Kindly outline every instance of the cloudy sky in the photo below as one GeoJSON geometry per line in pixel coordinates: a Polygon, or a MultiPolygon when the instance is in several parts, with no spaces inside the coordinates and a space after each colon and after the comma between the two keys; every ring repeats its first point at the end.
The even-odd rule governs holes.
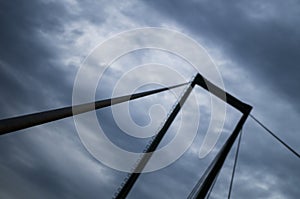
{"type": "MultiPolygon", "coordinates": [[[[168,28],[184,33],[202,45],[213,59],[222,75],[226,90],[254,107],[252,113],[297,151],[300,151],[300,136],[299,132],[300,104],[299,84],[300,74],[300,2],[296,0],[236,1],[178,0],[142,1],[135,0],[125,1],[105,1],[47,0],[15,1],[1,0],[0,5],[0,78],[1,104],[0,119],[71,105],[73,86],[77,72],[83,61],[95,47],[106,39],[118,33],[135,28],[149,27],[161,27],[168,28]]],[[[79,138],[72,117],[62,120],[20,131],[0,137],[0,198],[111,198],[126,174],[108,167],[95,159],[85,148],[79,138]]],[[[231,198],[299,198],[300,170],[300,161],[249,118],[244,128],[234,184],[231,198]]],[[[201,110],[200,127],[193,143],[183,156],[167,167],[160,170],[142,175],[127,198],[186,198],[240,117],[239,113],[228,106],[226,121],[220,139],[212,153],[202,159],[198,159],[198,152],[210,119],[209,95],[198,88],[193,91],[197,98],[201,110]]],[[[194,72],[181,60],[165,52],[142,50],[120,59],[107,70],[104,79],[99,82],[96,98],[103,99],[111,95],[114,85],[123,74],[139,64],[156,62],[177,68],[188,81],[194,72]]],[[[145,142],[123,134],[114,121],[110,107],[96,112],[99,122],[106,131],[107,136],[119,146],[132,151],[141,151],[145,142]]],[[[141,126],[147,125],[150,120],[148,113],[152,103],[161,103],[167,113],[176,99],[172,93],[162,93],[157,96],[150,97],[130,103],[131,118],[141,126]],[[166,99],[163,103],[160,99],[166,99]]],[[[222,199],[227,196],[234,154],[230,153],[210,198],[222,199]]],[[[176,119],[162,145],[167,145],[176,131],[176,119]]],[[[193,112],[194,108],[186,105],[186,112],[193,112]]],[[[134,74],[132,84],[140,78],[134,74]]],[[[150,89],[151,85],[139,89],[150,89]]]]}

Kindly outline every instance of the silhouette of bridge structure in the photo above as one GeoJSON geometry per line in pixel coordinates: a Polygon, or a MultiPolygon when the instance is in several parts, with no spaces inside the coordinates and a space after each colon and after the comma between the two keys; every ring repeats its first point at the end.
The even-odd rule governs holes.
{"type": "MultiPolygon", "coordinates": [[[[234,108],[242,113],[242,115],[233,131],[197,183],[188,197],[190,199],[203,199],[209,196],[210,192],[223,165],[230,151],[241,131],[249,115],[260,125],[282,144],[299,158],[300,158],[299,154],[284,142],[253,116],[250,114],[252,107],[223,90],[198,73],[193,78],[190,82],[180,84],[173,86],[147,91],[119,97],[108,99],[72,106],[21,116],[0,120],[0,135],[8,134],[19,130],[47,123],[76,115],[110,106],[128,101],[133,100],[155,94],[186,85],[186,88],[163,124],[162,127],[151,142],[149,146],[146,147],[144,155],[140,158],[134,169],[128,175],[115,194],[112,198],[121,199],[126,198],[140,175],[163,138],[195,86],[199,86],[206,90],[234,108]]],[[[239,146],[238,144],[232,176],[228,198],[230,198],[230,195],[239,146]]],[[[241,136],[238,142],[240,143],[241,136]]]]}

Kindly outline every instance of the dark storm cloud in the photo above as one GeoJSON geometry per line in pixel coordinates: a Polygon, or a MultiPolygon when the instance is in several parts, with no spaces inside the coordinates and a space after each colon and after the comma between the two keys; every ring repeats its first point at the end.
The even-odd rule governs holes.
{"type": "MultiPolygon", "coordinates": [[[[299,110],[299,73],[300,57],[299,53],[300,37],[299,18],[300,6],[298,1],[193,1],[148,1],[136,3],[121,12],[113,10],[121,6],[118,1],[66,1],[0,1],[0,8],[0,89],[1,93],[0,104],[1,108],[0,117],[2,118],[71,104],[72,86],[75,77],[76,67],[62,61],[74,55],[70,46],[92,26],[96,29],[108,28],[108,32],[124,30],[123,20],[130,20],[128,27],[132,28],[131,23],[146,26],[157,26],[173,24],[190,33],[208,48],[216,48],[221,50],[222,54],[254,76],[253,82],[254,88],[259,88],[261,83],[268,86],[263,88],[276,90],[280,98],[286,98],[299,110]],[[78,22],[80,28],[75,28],[68,37],[64,36],[67,25],[78,22]],[[114,24],[108,19],[117,18],[114,24]],[[118,19],[117,14],[125,14],[118,19]],[[101,26],[106,22],[106,26],[101,26]]],[[[66,119],[40,128],[28,129],[0,139],[0,177],[0,197],[7,198],[95,198],[99,196],[109,198],[117,187],[123,173],[109,169],[93,159],[83,147],[75,132],[73,121],[66,119]]],[[[300,184],[299,173],[299,161],[282,148],[266,134],[252,124],[248,126],[241,149],[233,195],[237,198],[272,198],[276,195],[289,198],[298,198],[300,193],[296,185],[300,184]]],[[[215,153],[211,154],[203,160],[199,160],[195,152],[189,151],[173,164],[162,170],[143,175],[131,194],[130,198],[183,198],[188,195],[215,153]]],[[[222,198],[226,195],[232,160],[232,153],[214,189],[213,198],[222,198]]],[[[257,99],[250,102],[263,108],[262,100],[272,100],[272,95],[256,93],[241,94],[245,86],[241,79],[237,96],[247,99],[257,99]]],[[[116,134],[122,134],[116,126],[108,110],[103,110],[98,116],[109,132],[113,132],[111,138],[116,134]]],[[[292,126],[288,120],[273,125],[281,131],[288,130],[296,132],[296,125],[292,126]]],[[[265,115],[271,116],[289,113],[274,109],[265,111],[265,115]]],[[[299,134],[286,134],[293,137],[288,141],[294,146],[298,146],[299,134]]],[[[203,134],[194,143],[191,150],[199,149],[203,134]]],[[[234,125],[233,119],[229,117],[229,125],[226,129],[232,129],[234,125]]],[[[135,144],[132,137],[131,151],[142,143],[135,144]]],[[[126,145],[125,140],[120,140],[121,145],[126,145]]],[[[219,149],[222,143],[218,143],[216,149],[219,149]]],[[[206,119],[200,123],[208,124],[206,119]]],[[[110,92],[102,91],[105,95],[110,92]]],[[[137,117],[139,112],[133,113],[137,117]]]]}
{"type": "MultiPolygon", "coordinates": [[[[65,30],[65,26],[76,18],[66,3],[39,1],[0,1],[0,22],[1,26],[0,37],[0,82],[1,98],[0,102],[1,110],[0,117],[3,118],[62,106],[71,104],[72,85],[75,74],[75,68],[62,64],[62,58],[69,52],[60,48],[63,43],[68,50],[68,43],[81,35],[81,31],[74,31],[73,38],[65,38],[60,44],[56,36],[62,35],[65,30]]],[[[105,168],[101,168],[99,163],[92,158],[82,146],[75,132],[74,125],[66,120],[52,126],[38,127],[17,132],[15,134],[3,136],[0,141],[1,154],[0,159],[1,168],[0,193],[0,198],[93,198],[106,193],[110,195],[113,190],[106,189],[106,183],[110,182],[111,177],[105,177],[105,168]]]]}
{"type": "MultiPolygon", "coordinates": [[[[1,1],[1,5],[0,22],[2,27],[0,33],[0,40],[1,46],[0,50],[1,70],[1,91],[7,94],[2,99],[1,103],[5,104],[7,103],[11,106],[17,106],[16,111],[10,110],[11,112],[6,114],[2,111],[1,116],[10,116],[7,114],[20,114],[19,111],[26,112],[31,111],[32,108],[36,109],[47,108],[51,107],[51,92],[58,90],[62,91],[69,86],[60,75],[64,75],[65,71],[58,68],[56,60],[60,52],[51,41],[44,39],[41,34],[43,32],[48,34],[53,33],[59,34],[63,32],[63,21],[69,20],[71,16],[62,4],[52,3],[45,4],[39,1],[31,1],[30,3],[26,1],[1,1]],[[20,105],[19,99],[22,99],[22,105],[20,105]],[[19,106],[25,105],[23,108],[19,106]]],[[[67,95],[61,94],[57,96],[60,101],[68,99],[67,95]]]]}
{"type": "MultiPolygon", "coordinates": [[[[299,136],[297,132],[297,118],[293,123],[285,122],[284,117],[274,116],[283,114],[290,115],[294,108],[299,112],[299,91],[300,41],[300,5],[298,1],[194,1],[170,1],[144,1],[153,8],[152,12],[156,14],[158,18],[166,18],[199,39],[208,48],[217,48],[227,58],[251,75],[252,84],[255,89],[260,90],[266,94],[245,91],[243,82],[244,76],[237,81],[238,85],[234,85],[229,81],[225,80],[230,91],[239,86],[237,94],[254,106],[254,112],[261,113],[269,120],[272,127],[294,147],[298,150],[299,136]],[[284,110],[285,104],[276,110],[270,102],[277,106],[281,103],[287,103],[293,108],[284,110]],[[277,120],[277,125],[273,122],[277,120]],[[290,132],[287,137],[286,132],[290,132]]],[[[236,183],[236,197],[244,197],[255,198],[259,197],[268,198],[278,197],[297,198],[299,194],[296,184],[299,184],[299,161],[291,155],[268,135],[264,136],[259,134],[266,133],[260,129],[247,126],[246,132],[260,132],[258,134],[246,136],[247,141],[244,146],[246,154],[241,155],[239,163],[243,173],[236,183]],[[284,184],[280,179],[287,179],[284,184]],[[269,180],[263,180],[269,176],[269,180]]],[[[228,174],[220,178],[220,186],[216,186],[214,198],[223,198],[227,196],[221,194],[226,192],[224,177],[228,178],[228,174]]],[[[295,114],[296,119],[300,114],[295,114]]],[[[240,75],[240,72],[232,75],[240,75]]],[[[254,127],[256,124],[251,123],[254,127]]]]}
{"type": "Polygon", "coordinates": [[[107,185],[114,184],[113,173],[105,168],[100,166],[99,162],[95,160],[88,154],[86,150],[82,148],[79,140],[69,122],[66,120],[56,124],[52,124],[47,127],[43,127],[21,131],[13,135],[4,137],[0,140],[1,156],[0,160],[1,164],[1,191],[0,196],[3,197],[6,195],[10,198],[93,198],[100,195],[106,196],[111,195],[114,187],[107,187],[107,185]]]}
{"type": "MultiPolygon", "coordinates": [[[[26,112],[33,111],[71,104],[72,86],[77,68],[70,63],[63,63],[65,58],[70,58],[76,49],[72,49],[72,45],[83,33],[83,29],[74,29],[65,37],[63,36],[66,31],[66,27],[71,23],[79,20],[81,14],[85,14],[85,20],[90,21],[91,16],[86,14],[92,10],[86,10],[74,12],[72,5],[62,1],[34,1],[29,2],[23,1],[1,1],[0,23],[2,27],[0,33],[0,40],[1,46],[0,50],[1,84],[1,92],[6,93],[5,98],[1,98],[1,103],[5,103],[9,102],[10,106],[3,107],[16,107],[15,110],[11,109],[7,110],[7,114],[20,114],[26,112]],[[22,98],[22,105],[19,103],[22,98]]],[[[93,15],[94,19],[100,24],[104,21],[97,15],[93,15]]],[[[5,114],[5,109],[1,112],[1,116],[10,116],[5,114]]]]}
{"type": "Polygon", "coordinates": [[[185,29],[202,39],[207,46],[221,48],[223,54],[231,58],[236,63],[254,74],[260,79],[266,79],[271,89],[278,89],[299,109],[298,102],[300,98],[299,92],[295,92],[299,89],[300,72],[299,74],[300,60],[300,2],[296,0],[280,1],[186,1],[177,1],[167,0],[165,1],[144,1],[149,5],[151,5],[158,14],[172,19],[178,23],[185,29]]]}

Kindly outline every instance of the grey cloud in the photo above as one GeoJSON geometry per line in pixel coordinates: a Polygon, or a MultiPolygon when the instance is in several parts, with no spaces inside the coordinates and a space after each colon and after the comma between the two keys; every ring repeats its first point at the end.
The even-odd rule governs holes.
{"type": "MultiPolygon", "coordinates": [[[[16,107],[19,102],[16,97],[22,98],[24,107],[20,107],[23,112],[28,111],[33,108],[38,109],[50,107],[49,101],[45,102],[44,99],[51,97],[47,91],[52,90],[58,90],[66,86],[62,78],[57,75],[65,73],[58,69],[54,61],[60,52],[55,48],[46,40],[41,37],[41,32],[51,32],[59,33],[63,31],[62,20],[59,16],[66,18],[67,13],[63,6],[53,3],[47,5],[38,1],[33,1],[30,3],[22,1],[17,2],[1,1],[1,9],[2,9],[0,22],[3,27],[0,34],[1,46],[0,52],[1,66],[3,73],[1,73],[1,90],[6,92],[5,101],[16,107]],[[15,76],[19,81],[12,79],[6,79],[10,77],[7,71],[15,76]],[[55,71],[49,74],[48,70],[55,71]],[[32,108],[26,109],[26,105],[32,108]],[[55,82],[58,84],[53,84],[55,82]]],[[[66,100],[66,95],[59,95],[60,99],[66,100]]],[[[14,114],[21,114],[15,110],[14,114]]]]}
{"type": "MultiPolygon", "coordinates": [[[[1,118],[23,114],[71,104],[73,78],[75,77],[75,67],[70,67],[63,64],[62,59],[68,53],[59,47],[64,44],[67,50],[70,40],[74,40],[83,33],[74,29],[72,37],[60,42],[55,36],[62,35],[65,31],[64,27],[76,17],[65,2],[28,1],[1,1],[0,23],[2,27],[0,33],[0,66],[1,114],[1,118]]],[[[109,178],[110,169],[107,174],[106,168],[93,159],[83,147],[75,132],[73,124],[65,121],[17,132],[11,135],[3,136],[0,141],[1,155],[0,161],[1,167],[1,189],[0,198],[82,198],[86,197],[93,198],[100,195],[111,195],[113,187],[107,187],[107,183],[112,184],[115,175],[109,178]]]]}
{"type": "Polygon", "coordinates": [[[223,54],[231,58],[236,63],[254,75],[263,82],[268,84],[271,89],[278,89],[299,109],[297,105],[300,95],[295,91],[299,89],[299,75],[298,70],[300,62],[299,46],[300,40],[299,2],[291,0],[284,3],[280,1],[231,1],[227,2],[217,1],[167,1],[147,1],[146,3],[153,7],[159,15],[167,17],[175,21],[194,35],[200,38],[209,47],[215,47],[221,49],[223,54]],[[263,78],[269,80],[264,82],[263,78]]]}
{"type": "MultiPolygon", "coordinates": [[[[287,111],[282,107],[265,110],[269,103],[260,101],[272,101],[277,105],[286,100],[299,111],[298,78],[299,52],[299,2],[291,0],[283,2],[277,1],[226,1],[165,1],[132,2],[120,5],[118,1],[79,1],[74,4],[70,2],[46,1],[0,1],[0,23],[2,27],[0,33],[0,62],[1,118],[71,104],[72,86],[77,67],[62,63],[71,56],[79,56],[68,48],[86,33],[86,24],[75,28],[65,37],[65,28],[73,23],[84,21],[95,29],[108,28],[107,32],[115,32],[126,28],[121,19],[119,23],[101,26],[119,13],[132,23],[147,26],[174,26],[187,32],[210,49],[218,48],[224,57],[228,57],[250,75],[251,86],[266,93],[255,92],[251,93],[245,91],[246,86],[243,77],[232,84],[231,78],[225,80],[227,87],[240,97],[249,101],[259,109],[256,113],[263,113],[271,118],[267,120],[292,146],[297,148],[299,136],[296,132],[298,114],[294,109],[287,111]],[[279,113],[292,117],[273,124],[269,122],[279,113]],[[276,90],[277,96],[269,90],[276,90]],[[114,7],[117,13],[110,12],[114,7]]],[[[6,198],[94,198],[100,196],[108,199],[115,190],[124,174],[108,168],[95,160],[83,147],[70,120],[66,119],[42,127],[25,130],[0,139],[1,156],[0,161],[1,188],[0,196],[6,198]]],[[[258,128],[251,123],[245,127],[245,132],[239,160],[233,196],[237,198],[272,198],[275,194],[288,198],[298,198],[300,193],[296,185],[300,183],[299,172],[299,161],[258,128]],[[260,184],[269,186],[269,190],[259,189],[260,184]],[[266,182],[265,176],[271,178],[275,182],[266,182]]],[[[202,125],[198,136],[189,151],[173,164],[163,170],[142,175],[129,198],[169,198],[183,198],[189,193],[228,134],[224,133],[213,154],[202,160],[198,159],[194,151],[200,147],[210,112],[206,110],[200,122],[202,125]]],[[[133,151],[138,150],[143,147],[144,142],[124,135],[114,122],[109,108],[98,112],[99,121],[118,145],[133,151]]],[[[232,153],[214,190],[212,198],[222,198],[227,191],[228,181],[232,164],[232,153]]],[[[102,85],[98,98],[110,96],[110,85],[102,85]]],[[[108,84],[117,76],[121,76],[123,71],[114,72],[108,71],[108,80],[103,82],[108,84]]],[[[235,118],[229,114],[225,130],[233,129],[235,118]]],[[[139,111],[132,111],[137,122],[143,123],[147,118],[139,119],[143,114],[139,111]]],[[[276,116],[277,120],[284,117],[276,116]]]]}

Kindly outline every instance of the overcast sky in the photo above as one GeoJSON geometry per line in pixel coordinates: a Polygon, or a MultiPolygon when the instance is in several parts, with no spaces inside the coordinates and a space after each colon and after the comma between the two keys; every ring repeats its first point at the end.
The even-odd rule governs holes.
{"type": "MultiPolygon", "coordinates": [[[[161,27],[173,29],[189,36],[205,47],[221,73],[227,91],[255,108],[251,112],[294,149],[300,153],[300,103],[300,68],[300,2],[296,0],[236,1],[180,0],[124,1],[106,1],[46,0],[16,1],[1,0],[0,5],[0,93],[0,119],[71,105],[73,85],[78,70],[83,61],[93,48],[114,34],[134,28],[149,27],[161,27]]],[[[125,173],[114,170],[97,161],[84,147],[79,138],[72,117],[62,120],[20,131],[0,137],[0,198],[16,199],[23,198],[111,198],[124,177],[125,173]]],[[[245,124],[232,194],[232,198],[284,198],[297,199],[300,195],[300,160],[281,145],[249,118],[245,124]]],[[[199,88],[193,91],[198,99],[201,112],[200,126],[197,137],[186,153],[171,165],[163,169],[142,175],[127,198],[186,198],[226,138],[233,129],[240,116],[238,112],[228,107],[227,116],[221,138],[212,153],[203,159],[198,159],[198,151],[210,118],[209,96],[199,88]]],[[[111,95],[113,86],[121,75],[137,65],[156,62],[176,67],[188,81],[193,73],[182,61],[167,53],[148,50],[131,54],[114,63],[98,86],[96,98],[103,99],[111,95]]],[[[138,151],[142,150],[144,141],[124,136],[113,120],[111,109],[107,108],[97,112],[98,117],[109,138],[114,142],[127,150],[138,151]]],[[[167,111],[176,100],[171,92],[130,103],[132,119],[139,125],[146,125],[149,121],[148,110],[152,103],[159,103],[161,99],[168,99],[162,103],[167,111]]],[[[221,199],[227,196],[234,154],[230,153],[212,192],[211,198],[221,199]]],[[[176,130],[178,117],[161,145],[168,144],[176,130]]],[[[187,112],[192,112],[194,108],[186,105],[187,112]]]]}

